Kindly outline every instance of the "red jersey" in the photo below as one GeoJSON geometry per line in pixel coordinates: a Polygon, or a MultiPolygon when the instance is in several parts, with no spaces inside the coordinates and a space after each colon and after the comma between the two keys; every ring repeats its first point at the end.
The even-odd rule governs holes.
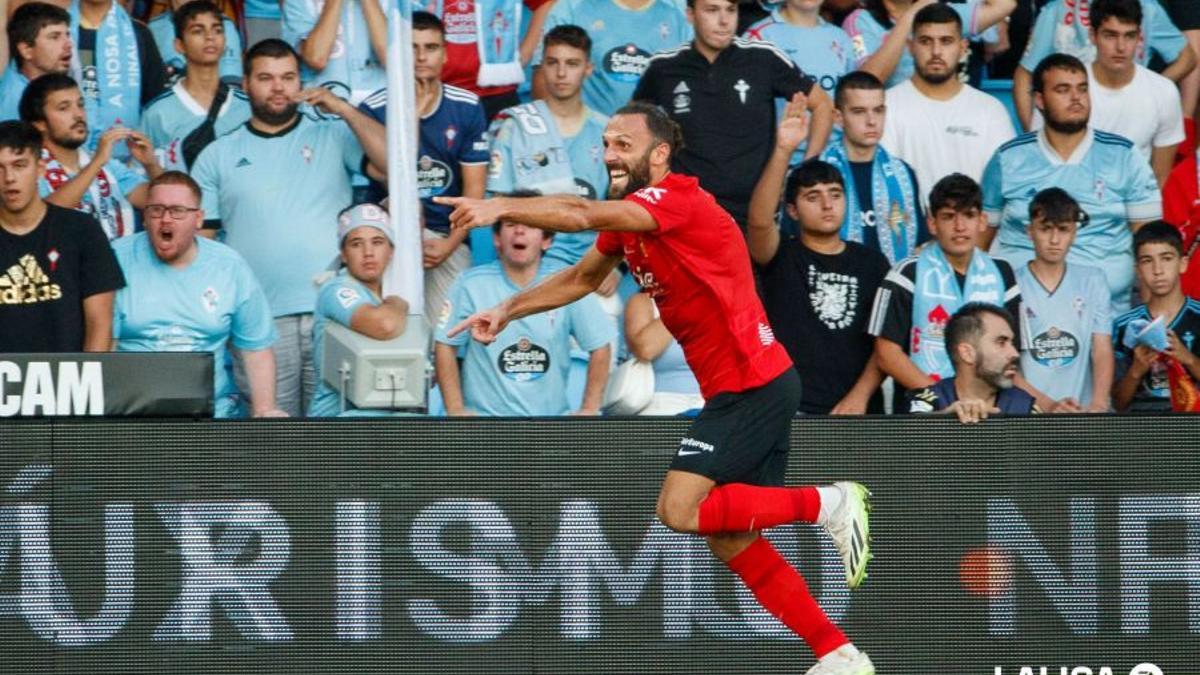
{"type": "MultiPolygon", "coordinates": [[[[482,97],[511,92],[517,89],[516,84],[492,87],[481,87],[476,83],[480,66],[475,0],[446,0],[443,5],[443,13],[441,17],[446,29],[446,60],[441,76],[443,82],[466,89],[482,97]]],[[[530,13],[550,0],[524,0],[525,6],[530,13]]]]}
{"type": "Polygon", "coordinates": [[[793,366],[788,354],[775,338],[755,288],[748,250],[741,232],[730,215],[719,206],[712,195],[700,188],[696,178],[670,172],[662,181],[625,197],[649,211],[659,228],[650,232],[601,232],[595,244],[606,256],[624,255],[642,289],[655,300],[665,326],[678,341],[706,399],[722,392],[739,392],[762,386],[793,366]]]}
{"type": "MultiPolygon", "coordinates": [[[[1197,157],[1193,155],[1175,166],[1162,190],[1163,202],[1163,220],[1178,228],[1183,238],[1185,254],[1193,259],[1200,240],[1197,235],[1200,230],[1200,180],[1197,175],[1197,157]]],[[[1200,299],[1200,264],[1190,264],[1181,277],[1182,290],[1189,298],[1200,299]]]]}

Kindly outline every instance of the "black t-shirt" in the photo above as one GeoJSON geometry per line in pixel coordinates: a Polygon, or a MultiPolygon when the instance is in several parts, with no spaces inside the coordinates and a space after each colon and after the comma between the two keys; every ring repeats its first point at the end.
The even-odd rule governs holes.
{"type": "MultiPolygon", "coordinates": [[[[765,308],[776,337],[789,353],[802,380],[801,411],[812,414],[826,414],[852,389],[873,353],[873,339],[865,330],[876,291],[890,268],[884,255],[853,242],[847,242],[844,251],[835,255],[822,254],[807,248],[797,239],[782,241],[776,254],[762,270],[762,285],[765,308]]],[[[882,412],[882,401],[877,391],[869,407],[869,412],[882,412]]]]}
{"type": "Polygon", "coordinates": [[[711,63],[690,45],[654,55],[638,83],[632,98],[660,105],[682,128],[685,147],[673,157],[673,169],[696,177],[744,229],[750,196],[773,147],[776,124],[776,99],[790,99],[796,92],[811,93],[815,80],[799,70],[785,54],[768,43],[736,39],[711,63]]]}
{"type": "MultiPolygon", "coordinates": [[[[139,21],[133,20],[133,26],[138,48],[139,61],[141,69],[141,90],[139,96],[139,103],[143,107],[167,88],[168,81],[166,70],[152,35],[147,27],[139,21]]],[[[97,30],[79,27],[79,41],[76,47],[81,62],[85,68],[95,63],[97,30]]],[[[80,82],[81,89],[87,89],[86,83],[80,82]]]]}
{"type": "Polygon", "coordinates": [[[0,353],[23,352],[82,352],[84,335],[83,299],[99,293],[117,290],[125,285],[124,277],[103,230],[93,217],[76,210],[47,205],[47,213],[38,227],[28,234],[17,236],[0,227],[0,353]]]}
{"type": "MultiPolygon", "coordinates": [[[[873,177],[873,162],[854,162],[849,162],[858,202],[857,207],[862,214],[863,230],[863,243],[866,247],[876,251],[881,251],[876,227],[876,216],[874,212],[873,177]]],[[[918,246],[929,240],[931,236],[925,222],[923,210],[918,198],[916,205],[916,242],[918,246]]],[[[915,197],[921,194],[917,179],[912,169],[905,163],[914,192],[915,197]]],[[[856,205],[847,204],[847,208],[855,208],[856,205]]],[[[891,214],[884,214],[885,219],[891,214]]]]}

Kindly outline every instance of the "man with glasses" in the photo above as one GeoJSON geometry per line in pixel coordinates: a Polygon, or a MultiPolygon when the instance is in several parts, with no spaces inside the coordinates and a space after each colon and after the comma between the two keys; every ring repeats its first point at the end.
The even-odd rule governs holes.
{"type": "Polygon", "coordinates": [[[118,292],[113,313],[113,334],[118,352],[208,351],[214,354],[214,412],[216,417],[238,417],[248,412],[256,417],[285,416],[275,404],[275,359],[272,347],[277,335],[270,307],[260,286],[245,260],[234,249],[197,235],[204,221],[200,188],[192,178],[181,172],[167,171],[150,182],[144,214],[145,231],[116,241],[113,250],[127,278],[127,286],[118,292]],[[242,354],[248,379],[249,401],[244,400],[233,381],[228,350],[229,343],[242,354]]]}

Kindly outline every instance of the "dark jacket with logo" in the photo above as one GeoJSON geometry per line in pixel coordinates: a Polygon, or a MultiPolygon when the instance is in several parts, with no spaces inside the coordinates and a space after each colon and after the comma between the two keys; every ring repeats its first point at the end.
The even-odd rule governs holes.
{"type": "MultiPolygon", "coordinates": [[[[958,400],[954,377],[941,380],[929,387],[909,392],[910,413],[926,413],[944,410],[958,400]]],[[[996,406],[1003,415],[1024,415],[1040,413],[1032,396],[1018,387],[1000,390],[996,400],[996,406]]]]}

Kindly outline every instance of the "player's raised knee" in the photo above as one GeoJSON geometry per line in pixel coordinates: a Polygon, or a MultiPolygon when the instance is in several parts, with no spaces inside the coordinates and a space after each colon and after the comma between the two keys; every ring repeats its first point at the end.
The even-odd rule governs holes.
{"type": "Polygon", "coordinates": [[[684,533],[698,533],[698,508],[694,500],[674,498],[669,495],[660,496],[657,507],[657,515],[659,519],[665,526],[674,531],[684,533]]]}

